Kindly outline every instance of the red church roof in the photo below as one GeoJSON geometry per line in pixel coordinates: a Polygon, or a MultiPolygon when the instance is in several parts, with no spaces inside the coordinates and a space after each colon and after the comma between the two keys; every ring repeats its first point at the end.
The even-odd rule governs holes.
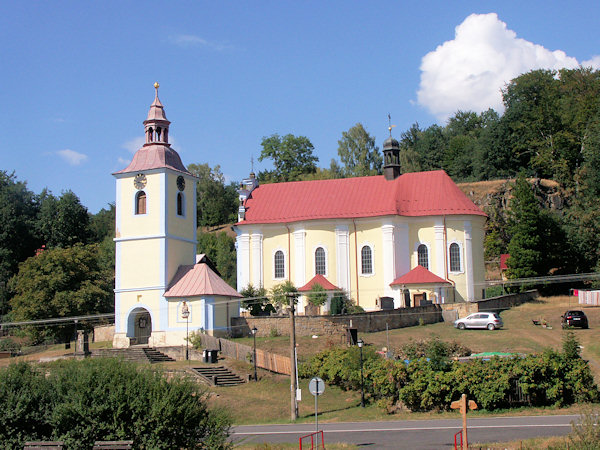
{"type": "Polygon", "coordinates": [[[243,296],[230,286],[222,279],[205,263],[198,263],[194,265],[183,265],[179,267],[168,288],[163,297],[190,297],[206,295],[214,295],[232,297],[241,297],[243,296]]]}
{"type": "Polygon", "coordinates": [[[339,290],[339,288],[330,282],[321,274],[317,274],[305,285],[298,289],[298,291],[303,292],[307,292],[311,291],[315,284],[319,284],[326,290],[339,290]]]}
{"type": "Polygon", "coordinates": [[[316,219],[373,217],[390,215],[413,216],[448,215],[485,215],[458,187],[443,170],[403,174],[394,180],[388,181],[382,176],[376,176],[266,184],[255,188],[245,203],[246,209],[245,220],[238,225],[260,223],[286,223],[316,219]]]}
{"type": "Polygon", "coordinates": [[[418,265],[407,273],[398,278],[391,283],[390,286],[399,285],[406,285],[413,284],[411,285],[432,284],[451,284],[447,281],[434,274],[427,269],[420,265],[418,265]]]}
{"type": "Polygon", "coordinates": [[[167,144],[155,144],[147,144],[137,151],[129,165],[125,168],[113,174],[117,174],[135,172],[139,172],[152,169],[161,168],[169,168],[187,174],[191,174],[185,167],[182,162],[178,153],[167,144]]]}

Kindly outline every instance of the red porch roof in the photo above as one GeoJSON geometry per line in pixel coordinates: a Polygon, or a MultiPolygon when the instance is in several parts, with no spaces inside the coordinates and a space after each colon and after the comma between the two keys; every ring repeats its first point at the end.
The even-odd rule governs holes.
{"type": "Polygon", "coordinates": [[[237,225],[261,223],[287,223],[308,220],[338,218],[356,218],[392,215],[411,216],[452,215],[470,215],[487,216],[458,187],[443,170],[403,174],[394,180],[388,181],[382,176],[359,177],[342,179],[306,181],[269,184],[262,185],[255,189],[245,203],[246,209],[245,219],[237,225]]]}
{"type": "Polygon", "coordinates": [[[413,284],[411,285],[434,284],[452,284],[444,279],[434,274],[427,269],[422,266],[418,265],[407,273],[398,278],[391,283],[390,286],[401,285],[406,285],[413,284]]]}
{"type": "Polygon", "coordinates": [[[321,285],[326,291],[333,290],[339,290],[339,288],[327,280],[323,275],[317,274],[305,285],[297,290],[301,292],[306,292],[311,291],[314,285],[317,284],[321,285]]]}

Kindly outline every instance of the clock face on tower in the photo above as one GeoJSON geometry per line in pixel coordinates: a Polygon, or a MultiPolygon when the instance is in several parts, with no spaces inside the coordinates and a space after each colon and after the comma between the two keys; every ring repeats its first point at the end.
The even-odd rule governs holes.
{"type": "Polygon", "coordinates": [[[147,180],[145,175],[140,173],[135,176],[134,181],[134,187],[139,190],[143,189],[146,186],[147,180]]]}
{"type": "Polygon", "coordinates": [[[185,181],[184,177],[180,175],[181,176],[178,176],[176,181],[179,191],[183,191],[185,188],[185,181]]]}

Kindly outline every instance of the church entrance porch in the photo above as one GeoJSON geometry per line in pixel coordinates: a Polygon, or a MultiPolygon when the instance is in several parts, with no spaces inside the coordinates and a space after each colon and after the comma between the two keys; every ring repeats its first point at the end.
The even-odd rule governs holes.
{"type": "Polygon", "coordinates": [[[128,320],[127,335],[130,339],[130,345],[147,345],[152,332],[152,322],[150,314],[145,308],[137,308],[130,312],[128,320]]]}

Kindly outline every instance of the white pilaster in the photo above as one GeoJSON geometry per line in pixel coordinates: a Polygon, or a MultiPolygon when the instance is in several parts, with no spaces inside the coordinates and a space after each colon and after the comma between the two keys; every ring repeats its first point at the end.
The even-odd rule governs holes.
{"type": "Polygon", "coordinates": [[[396,266],[395,238],[394,234],[395,226],[389,223],[384,223],[382,226],[382,242],[383,272],[384,292],[385,296],[393,297],[393,291],[390,285],[394,280],[396,276],[395,270],[396,266]]]}
{"type": "Polygon", "coordinates": [[[237,286],[239,291],[247,287],[250,282],[250,236],[248,233],[244,233],[237,236],[236,240],[237,250],[237,270],[238,268],[237,286]]]}
{"type": "Polygon", "coordinates": [[[472,241],[472,226],[471,221],[465,221],[464,224],[465,252],[464,250],[465,266],[464,268],[466,277],[466,297],[467,301],[474,301],[474,279],[473,264],[472,241]]]}
{"type": "Polygon", "coordinates": [[[335,228],[336,242],[336,257],[337,265],[336,263],[337,286],[349,292],[350,290],[350,274],[349,253],[350,249],[349,244],[349,228],[345,225],[340,225],[335,228]]]}
{"type": "Polygon", "coordinates": [[[251,236],[251,253],[252,265],[251,263],[252,272],[250,281],[254,287],[259,287],[264,285],[263,274],[263,235],[260,233],[253,233],[251,236]]]}
{"type": "Polygon", "coordinates": [[[307,282],[306,277],[306,232],[304,228],[293,231],[294,249],[294,253],[295,257],[294,262],[294,267],[293,282],[296,287],[301,287],[307,282]]]}
{"type": "Polygon", "coordinates": [[[446,250],[444,244],[444,224],[439,222],[434,225],[435,245],[434,257],[435,259],[435,269],[431,271],[433,272],[438,276],[445,279],[445,268],[446,250]]]}

